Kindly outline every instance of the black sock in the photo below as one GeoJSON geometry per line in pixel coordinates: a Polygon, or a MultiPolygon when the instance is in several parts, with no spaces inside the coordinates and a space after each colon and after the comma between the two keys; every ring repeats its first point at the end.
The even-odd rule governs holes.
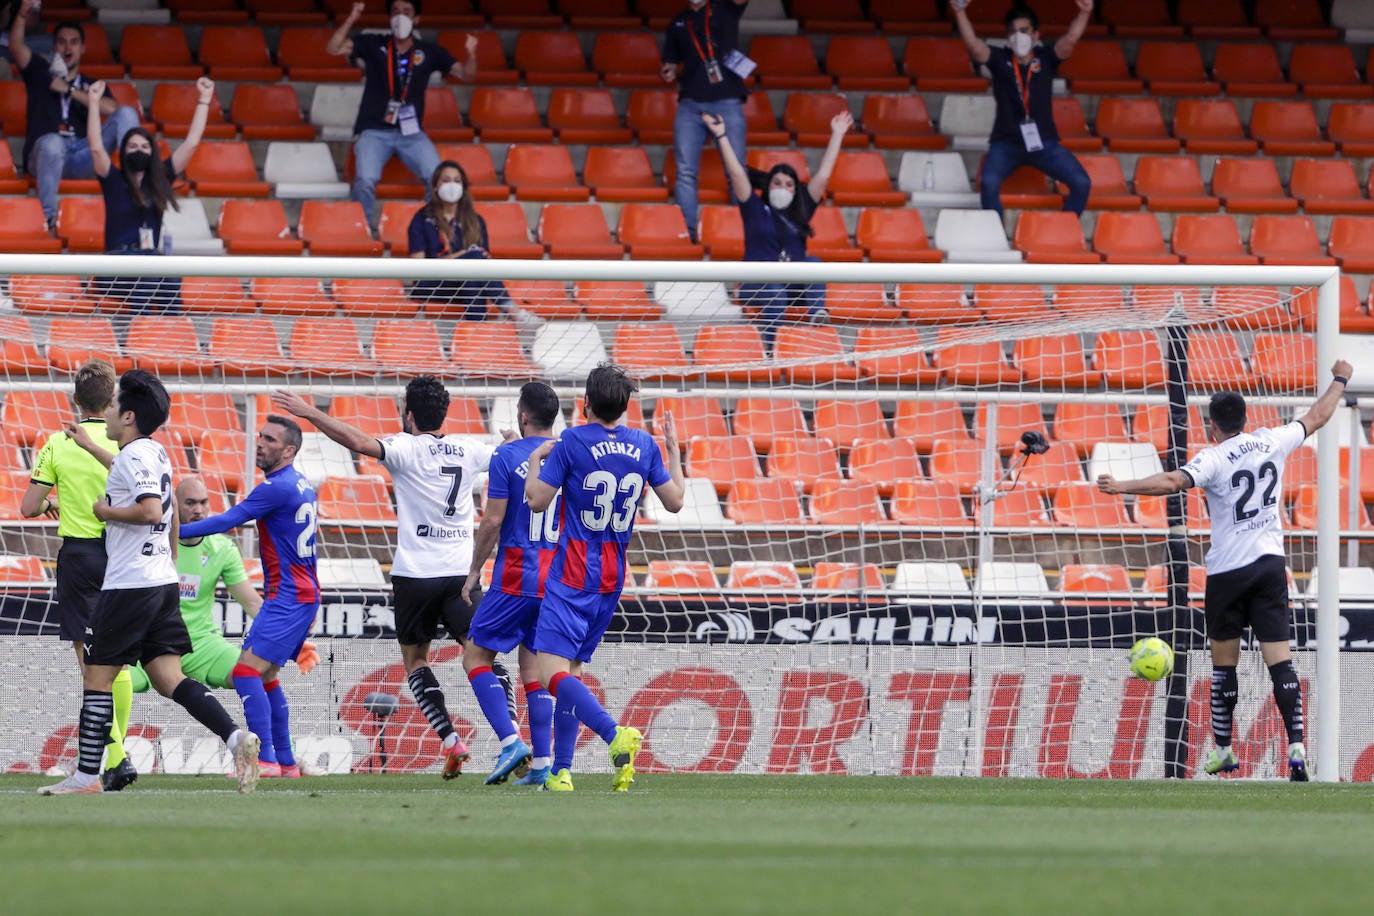
{"type": "Polygon", "coordinates": [[[431,726],[442,740],[446,740],[454,731],[445,703],[445,698],[438,681],[429,667],[425,666],[416,669],[408,675],[407,680],[417,704],[425,715],[431,726]]]}
{"type": "Polygon", "coordinates": [[[518,712],[515,699],[515,687],[509,671],[499,659],[495,659],[491,664],[492,672],[499,680],[506,695],[508,711],[513,722],[518,721],[518,712]]]}
{"type": "Polygon", "coordinates": [[[109,738],[109,732],[113,717],[113,694],[108,691],[84,690],[79,722],[79,743],[78,770],[82,773],[93,776],[99,774],[102,755],[109,738]]]}
{"type": "Polygon", "coordinates": [[[184,678],[174,690],[171,699],[180,705],[199,722],[227,743],[238,727],[204,684],[189,678],[184,678]]]}
{"type": "Polygon", "coordinates": [[[1290,744],[1304,741],[1304,718],[1300,683],[1290,659],[1268,667],[1273,684],[1273,691],[1276,704],[1282,716],[1290,744]]]}
{"type": "Polygon", "coordinates": [[[1212,728],[1216,745],[1220,748],[1229,747],[1232,741],[1233,713],[1238,697],[1238,684],[1236,666],[1220,666],[1214,665],[1212,677],[1211,696],[1211,712],[1212,728]]]}

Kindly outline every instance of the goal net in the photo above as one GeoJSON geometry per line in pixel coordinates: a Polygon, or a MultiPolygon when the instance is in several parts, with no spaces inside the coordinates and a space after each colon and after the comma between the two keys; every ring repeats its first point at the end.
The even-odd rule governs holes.
{"type": "MultiPolygon", "coordinates": [[[[444,377],[453,398],[447,430],[494,440],[513,427],[519,385],[532,378],[551,382],[564,398],[558,428],[579,422],[585,373],[606,358],[630,368],[642,385],[626,419],[658,437],[671,411],[681,440],[688,493],[683,512],[668,514],[651,494],[639,508],[622,608],[585,678],[619,720],[645,730],[644,772],[830,773],[1080,777],[1193,777],[1212,744],[1201,596],[1209,521],[1200,490],[1179,499],[1106,497],[1092,483],[1100,473],[1133,478],[1176,467],[1205,444],[1206,399],[1217,389],[1243,392],[1251,426],[1283,424],[1306,411],[1339,351],[1337,273],[1327,268],[1253,268],[136,258],[2,258],[3,497],[0,501],[0,663],[12,698],[0,723],[0,766],[16,771],[60,768],[73,758],[80,683],[69,647],[58,640],[53,593],[56,522],[19,513],[36,449],[71,416],[71,373],[91,356],[158,371],[173,394],[171,421],[158,433],[179,475],[200,474],[220,512],[255,485],[252,444],[275,389],[288,388],[378,437],[397,430],[405,380],[423,371],[444,377]],[[1176,649],[1176,673],[1156,684],[1131,677],[1126,651],[1137,639],[1158,634],[1176,649]],[[167,289],[174,308],[122,306],[96,277],[121,277],[127,290],[167,289]],[[439,298],[414,299],[416,281],[440,281],[439,298]]],[[[439,745],[409,694],[396,650],[387,576],[396,539],[394,503],[385,469],[334,444],[308,426],[298,465],[317,488],[323,605],[312,636],[322,660],[312,673],[283,672],[300,759],[321,770],[411,772],[435,769],[439,745]],[[382,718],[370,694],[394,695],[398,709],[382,718]]],[[[1360,554],[1374,479],[1360,412],[1348,409],[1290,458],[1282,482],[1253,496],[1283,503],[1298,668],[1317,778],[1370,779],[1374,725],[1365,709],[1339,705],[1339,683],[1367,680],[1374,629],[1360,554]]],[[[217,743],[164,699],[136,696],[128,746],[141,771],[220,772],[228,766],[217,743]]],[[[1235,731],[1242,776],[1280,777],[1286,741],[1257,647],[1245,644],[1235,731]]],[[[456,723],[481,762],[497,750],[465,683],[457,643],[440,640],[433,661],[456,723]]],[[[222,591],[217,612],[231,640],[245,632],[244,612],[222,591]]],[[[234,533],[251,570],[259,565],[252,530],[234,533]]],[[[601,754],[583,753],[578,766],[605,768],[601,754]]]]}

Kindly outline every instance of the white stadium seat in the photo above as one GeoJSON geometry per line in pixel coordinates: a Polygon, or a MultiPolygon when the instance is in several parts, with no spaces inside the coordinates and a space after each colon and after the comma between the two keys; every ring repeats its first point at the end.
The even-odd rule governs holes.
{"type": "Polygon", "coordinates": [[[975,591],[981,588],[983,595],[989,597],[1014,598],[1037,598],[1049,595],[1050,589],[1044,571],[1037,562],[992,561],[982,565],[975,576],[975,591]]]}
{"type": "Polygon", "coordinates": [[[326,141],[351,141],[354,134],[353,128],[361,99],[363,88],[362,84],[317,84],[310,103],[309,122],[319,130],[320,139],[326,141]]]}
{"type": "Polygon", "coordinates": [[[909,593],[924,596],[957,596],[966,597],[970,595],[969,583],[959,564],[950,562],[918,562],[908,561],[897,564],[890,591],[909,593]]]}
{"type": "MultiPolygon", "coordinates": [[[[488,427],[493,437],[499,440],[502,435],[502,430],[511,430],[519,433],[517,410],[519,397],[502,396],[494,398],[488,411],[488,427]]],[[[553,429],[555,437],[565,429],[567,425],[561,409],[555,418],[553,429]]]]}
{"type": "Polygon", "coordinates": [[[1148,442],[1131,443],[1125,442],[1102,442],[1094,444],[1088,463],[1088,479],[1094,483],[1101,474],[1109,474],[1119,479],[1138,479],[1162,472],[1163,468],[1154,445],[1148,442]]]}
{"type": "Polygon", "coordinates": [[[318,488],[326,477],[358,477],[351,452],[321,433],[304,432],[302,436],[302,444],[295,461],[296,468],[305,476],[312,486],[318,488]]]}
{"type": "Polygon", "coordinates": [[[350,192],[349,185],[340,180],[330,149],[326,143],[276,141],[269,144],[263,169],[263,179],[274,186],[275,197],[285,199],[346,199],[350,192]]]}
{"type": "Polygon", "coordinates": [[[995,211],[987,210],[944,209],[939,212],[935,225],[934,247],[946,251],[946,261],[952,263],[1019,263],[1022,259],[1021,252],[1011,249],[1001,218],[995,211]]]}
{"type": "Polygon", "coordinates": [[[996,101],[992,95],[962,95],[952,94],[945,96],[942,102],[938,121],[940,133],[952,138],[950,148],[954,150],[988,150],[989,140],[996,114],[996,101]]]}
{"type": "Polygon", "coordinates": [[[318,558],[317,563],[317,572],[321,588],[344,590],[362,590],[383,589],[387,586],[385,576],[378,561],[371,558],[318,558]]]}
{"type": "Polygon", "coordinates": [[[595,324],[587,321],[550,321],[538,331],[531,350],[532,359],[542,367],[547,375],[553,378],[583,377],[599,364],[607,359],[606,349],[595,324]]]}
{"type": "Polygon", "coordinates": [[[643,503],[643,509],[646,520],[664,528],[691,528],[732,526],[734,522],[724,517],[713,482],[705,478],[685,478],[684,483],[684,505],[680,513],[671,513],[666,510],[652,489],[647,490],[643,503]]]}

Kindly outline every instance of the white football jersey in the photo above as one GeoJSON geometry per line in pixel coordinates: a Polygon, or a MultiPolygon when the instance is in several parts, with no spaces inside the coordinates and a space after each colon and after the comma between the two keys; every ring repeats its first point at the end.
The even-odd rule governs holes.
{"type": "Polygon", "coordinates": [[[398,514],[398,543],[392,569],[393,575],[417,578],[466,576],[471,569],[474,515],[473,486],[477,474],[487,469],[495,446],[470,437],[457,435],[438,436],[401,433],[380,440],[383,448],[382,462],[392,474],[398,514]]]}
{"type": "Polygon", "coordinates": [[[1302,423],[1294,421],[1282,426],[1241,433],[1200,452],[1181,469],[1192,478],[1194,485],[1204,489],[1211,522],[1210,544],[1204,559],[1209,575],[1241,568],[1266,555],[1284,556],[1282,516],[1282,476],[1286,459],[1308,436],[1302,423]]]}
{"type": "Polygon", "coordinates": [[[110,521],[106,523],[105,540],[107,561],[103,590],[143,588],[179,582],[170,546],[171,525],[174,506],[171,463],[162,445],[149,438],[138,438],[118,451],[111,466],[105,492],[111,506],[117,508],[134,506],[143,497],[152,495],[160,500],[162,511],[160,524],[152,525],[110,521]]]}

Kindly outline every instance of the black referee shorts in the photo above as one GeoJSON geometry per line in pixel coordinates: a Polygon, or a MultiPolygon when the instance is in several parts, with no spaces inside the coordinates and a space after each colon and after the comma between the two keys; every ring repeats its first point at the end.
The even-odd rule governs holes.
{"type": "Polygon", "coordinates": [[[177,582],[144,588],[102,590],[86,639],[86,664],[106,666],[130,665],[141,662],[146,667],[149,662],[165,655],[185,655],[191,652],[191,643],[180,609],[180,590],[177,582]]]}
{"type": "Polygon", "coordinates": [[[440,621],[451,638],[461,641],[465,639],[474,613],[474,606],[468,603],[462,591],[467,575],[424,579],[392,575],[396,635],[397,641],[404,645],[418,645],[431,642],[436,638],[440,621]]]}
{"type": "Polygon", "coordinates": [[[1269,554],[1242,568],[1208,576],[1205,593],[1205,619],[1208,637],[1215,640],[1230,640],[1240,638],[1246,626],[1250,627],[1256,639],[1262,642],[1289,642],[1291,627],[1286,562],[1284,557],[1269,554]]]}
{"type": "Polygon", "coordinates": [[[64,538],[58,552],[55,595],[60,639],[72,642],[84,642],[86,629],[90,622],[100,595],[106,568],[106,550],[103,538],[64,538]]]}

